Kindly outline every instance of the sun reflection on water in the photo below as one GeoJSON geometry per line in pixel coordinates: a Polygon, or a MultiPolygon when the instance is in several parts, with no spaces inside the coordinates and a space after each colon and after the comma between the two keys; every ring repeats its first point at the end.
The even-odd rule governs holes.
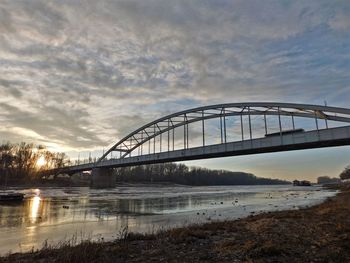
{"type": "Polygon", "coordinates": [[[37,221],[39,209],[40,207],[41,198],[39,196],[35,196],[31,201],[31,205],[30,209],[31,213],[31,222],[34,223],[37,221]]]}

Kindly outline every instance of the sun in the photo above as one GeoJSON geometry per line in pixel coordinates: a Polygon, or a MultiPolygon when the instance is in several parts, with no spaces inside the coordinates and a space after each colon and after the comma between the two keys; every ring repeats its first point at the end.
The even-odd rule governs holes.
{"type": "Polygon", "coordinates": [[[36,163],[37,166],[40,167],[44,166],[46,163],[46,161],[44,157],[43,156],[39,158],[36,163]]]}

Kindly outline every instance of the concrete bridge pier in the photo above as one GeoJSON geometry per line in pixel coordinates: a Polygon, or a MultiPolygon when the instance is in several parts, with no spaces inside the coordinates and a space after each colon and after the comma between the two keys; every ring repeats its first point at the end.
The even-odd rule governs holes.
{"type": "Polygon", "coordinates": [[[115,187],[116,181],[116,177],[113,173],[113,169],[107,168],[93,168],[92,171],[91,177],[91,181],[90,186],[93,188],[111,188],[115,187]]]}

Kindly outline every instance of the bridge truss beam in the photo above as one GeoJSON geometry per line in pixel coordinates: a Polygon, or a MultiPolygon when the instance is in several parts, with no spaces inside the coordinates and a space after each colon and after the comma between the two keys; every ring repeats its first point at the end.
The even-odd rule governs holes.
{"type": "Polygon", "coordinates": [[[175,113],[156,120],[141,127],[128,135],[115,144],[107,151],[103,155],[98,161],[98,163],[106,160],[108,155],[115,151],[119,153],[119,159],[123,159],[132,155],[130,154],[138,148],[138,155],[144,155],[143,146],[148,142],[148,154],[151,154],[151,142],[153,139],[153,153],[156,153],[156,136],[160,138],[159,150],[162,152],[162,137],[164,133],[167,139],[166,146],[166,151],[175,151],[175,129],[183,126],[183,149],[189,149],[189,124],[197,122],[201,122],[202,134],[202,146],[206,146],[206,140],[205,135],[206,133],[205,120],[216,119],[220,119],[220,140],[222,144],[227,143],[227,125],[226,121],[227,117],[240,116],[241,136],[243,142],[246,138],[243,126],[243,117],[248,117],[249,136],[248,137],[249,141],[253,139],[252,116],[263,116],[265,135],[268,131],[267,116],[278,116],[278,121],[279,131],[282,139],[283,126],[282,128],[281,116],[287,116],[291,117],[293,128],[295,130],[295,117],[310,118],[315,119],[315,128],[319,131],[319,120],[324,121],[327,129],[328,127],[328,121],[335,121],[339,122],[350,123],[350,109],[334,107],[302,104],[280,103],[266,102],[268,103],[256,102],[251,103],[239,103],[223,104],[201,107],[175,113]]]}

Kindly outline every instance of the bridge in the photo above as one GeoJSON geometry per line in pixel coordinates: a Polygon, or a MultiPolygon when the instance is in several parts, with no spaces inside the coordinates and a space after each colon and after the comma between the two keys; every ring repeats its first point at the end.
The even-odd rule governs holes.
{"type": "Polygon", "coordinates": [[[294,150],[350,145],[350,109],[317,105],[269,102],[253,102],[249,103],[235,103],[214,105],[195,108],[171,114],[151,122],[135,130],[117,142],[96,161],[62,168],[58,172],[73,173],[89,170],[93,170],[93,181],[104,186],[111,180],[111,168],[179,161],[243,155],[294,150]]]}

